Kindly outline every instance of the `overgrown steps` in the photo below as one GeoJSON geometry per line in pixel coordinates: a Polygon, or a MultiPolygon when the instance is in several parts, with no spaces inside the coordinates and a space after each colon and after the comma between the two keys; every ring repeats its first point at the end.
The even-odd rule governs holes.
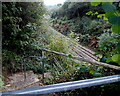
{"type": "Polygon", "coordinates": [[[95,56],[94,57],[95,52],[79,44],[77,43],[79,42],[75,42],[77,41],[70,39],[72,38],[69,38],[66,36],[57,31],[51,27],[50,26],[48,27],[49,33],[51,36],[51,38],[55,40],[59,38],[64,38],[65,42],[69,45],[67,46],[66,46],[70,51],[71,49],[71,54],[74,53],[76,54],[73,54],[87,59],[94,60],[98,60],[98,62],[100,57],[101,59],[101,55],[95,56]]]}
{"type": "Polygon", "coordinates": [[[3,91],[9,91],[21,89],[30,87],[34,87],[35,85],[35,87],[40,86],[39,83],[40,85],[40,80],[37,78],[33,72],[34,71],[28,71],[24,72],[20,72],[13,74],[10,76],[8,76],[6,83],[7,84],[3,87],[3,91]],[[26,74],[26,79],[25,77],[26,74]]]}
{"type": "MultiPolygon", "coordinates": [[[[8,84],[7,85],[3,87],[3,91],[9,91],[21,89],[31,87],[37,87],[42,85],[42,80],[37,78],[33,72],[34,71],[26,71],[28,72],[23,73],[25,72],[22,72],[18,73],[12,75],[14,76],[10,76],[8,82],[7,82],[8,84]],[[26,78],[25,80],[25,76],[26,74],[26,78]]],[[[67,47],[71,50],[71,54],[74,53],[75,53],[74,55],[80,56],[80,57],[92,60],[99,60],[99,57],[101,56],[93,56],[95,55],[92,55],[96,53],[94,52],[93,51],[78,44],[76,41],[72,40],[66,36],[65,36],[62,34],[56,31],[56,30],[49,26],[48,29],[49,33],[48,34],[52,37],[50,38],[54,38],[56,40],[58,38],[63,38],[65,39],[65,43],[66,42],[70,45],[65,47],[67,47]]]]}

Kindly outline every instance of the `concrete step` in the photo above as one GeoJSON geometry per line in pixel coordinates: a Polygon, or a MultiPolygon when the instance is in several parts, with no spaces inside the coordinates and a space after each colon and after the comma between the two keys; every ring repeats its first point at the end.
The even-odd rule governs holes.
{"type": "Polygon", "coordinates": [[[30,70],[30,71],[23,72],[19,72],[14,74],[13,73],[11,77],[10,75],[7,79],[6,84],[3,88],[4,91],[9,91],[21,89],[31,86],[41,86],[39,85],[40,81],[37,77],[38,76],[35,76],[34,72],[30,70]],[[26,79],[25,77],[26,74],[26,79]]]}

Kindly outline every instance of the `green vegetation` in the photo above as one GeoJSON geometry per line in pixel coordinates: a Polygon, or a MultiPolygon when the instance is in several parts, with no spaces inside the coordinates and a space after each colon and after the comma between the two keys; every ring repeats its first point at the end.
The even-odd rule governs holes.
{"type": "MultiPolygon", "coordinates": [[[[113,33],[117,33],[118,36],[120,33],[119,29],[120,29],[119,25],[120,27],[120,14],[119,10],[116,10],[120,7],[118,5],[117,8],[114,4],[108,3],[102,3],[102,7],[103,9],[106,13],[105,12],[105,16],[108,20],[110,24],[111,22],[112,26],[112,31],[113,33]]],[[[111,61],[119,64],[117,65],[120,65],[120,57],[119,59],[120,53],[118,47],[117,49],[118,46],[120,42],[119,35],[118,38],[113,37],[111,40],[113,43],[114,41],[114,46],[116,43],[116,47],[115,45],[112,49],[116,48],[115,50],[107,50],[110,51],[109,54],[105,55],[108,57],[112,57],[108,60],[108,62],[112,62],[111,61]],[[113,54],[110,53],[113,52],[113,54]]],[[[108,49],[107,47],[106,49],[108,49]]],[[[94,4],[93,5],[94,7],[94,4]]]]}
{"type": "Polygon", "coordinates": [[[103,53],[104,56],[110,56],[116,53],[117,55],[118,51],[117,53],[115,49],[114,49],[116,45],[117,47],[118,41],[119,37],[120,39],[120,34],[112,33],[104,32],[106,33],[100,34],[102,35],[98,37],[99,41],[98,43],[100,52],[103,53]]]}
{"type": "Polygon", "coordinates": [[[2,79],[4,78],[2,77],[4,76],[0,75],[0,89],[4,84],[4,83],[2,79]]]}
{"type": "Polygon", "coordinates": [[[52,22],[54,28],[63,34],[69,36],[69,34],[74,33],[74,38],[78,38],[76,39],[82,44],[86,46],[89,45],[89,47],[91,47],[95,48],[95,50],[99,51],[101,55],[102,54],[104,50],[105,53],[104,56],[110,57],[115,54],[115,53],[119,54],[119,53],[116,47],[117,46],[119,45],[119,41],[120,35],[119,27],[120,19],[119,21],[120,14],[118,8],[119,10],[119,7],[117,3],[111,4],[113,3],[97,3],[93,2],[90,6],[90,3],[85,3],[77,2],[71,3],[73,2],[65,2],[63,6],[58,9],[56,9],[51,16],[52,18],[51,22],[52,22]],[[84,11],[79,11],[83,9],[84,7],[84,11]],[[114,33],[118,33],[119,34],[114,34],[114,33]],[[99,6],[96,5],[98,4],[99,6]],[[73,11],[74,9],[74,13],[73,11]],[[104,41],[103,39],[104,37],[104,41]],[[113,52],[114,54],[112,54],[113,52]],[[92,5],[94,6],[91,6],[92,5]],[[71,17],[72,16],[74,17],[71,17]],[[110,35],[107,35],[108,34],[110,35]],[[95,43],[92,43],[93,42],[95,43]]]}
{"type": "MultiPolygon", "coordinates": [[[[109,3],[93,2],[90,4],[91,3],[71,2],[65,2],[62,6],[58,8],[52,13],[51,17],[51,21],[52,25],[56,30],[65,35],[71,38],[71,37],[77,39],[78,42],[79,40],[79,43],[84,45],[88,47],[92,47],[98,52],[95,54],[101,54],[104,56],[101,58],[101,62],[109,63],[115,65],[119,66],[120,60],[120,49],[119,51],[120,45],[120,40],[119,42],[120,34],[119,28],[120,19],[119,21],[120,13],[118,3],[109,3]],[[92,43],[90,43],[94,41],[96,43],[92,45],[92,43]]],[[[78,63],[78,65],[76,65],[76,63],[73,64],[77,66],[77,69],[68,72],[72,75],[70,75],[66,75],[64,79],[65,81],[68,80],[67,76],[69,77],[69,79],[70,80],[76,80],[102,76],[110,75],[115,73],[119,73],[119,71],[111,70],[110,72],[110,68],[106,69],[100,66],[94,66],[90,65],[90,66],[86,64],[82,66],[83,61],[82,63],[78,63]],[[71,78],[73,78],[70,76],[74,76],[74,78],[72,79],[70,79],[71,78]]],[[[88,96],[88,94],[92,94],[90,96],[102,95],[106,95],[105,96],[109,94],[108,92],[111,91],[110,94],[113,93],[117,93],[119,92],[119,83],[117,83],[118,85],[114,84],[110,84],[101,86],[91,87],[91,92],[89,92],[90,88],[87,88],[79,90],[59,93],[63,96],[76,94],[77,96],[80,95],[88,96]],[[93,91],[96,90],[96,92],[93,91]]]]}
{"type": "MultiPolygon", "coordinates": [[[[104,13],[103,9],[99,6],[95,7],[90,5],[90,3],[85,3],[77,2],[71,3],[73,2],[65,2],[63,6],[58,9],[56,9],[51,16],[52,20],[51,21],[54,28],[58,31],[65,35],[68,35],[72,33],[70,32],[74,32],[75,34],[75,38],[78,38],[79,42],[83,44],[84,45],[89,45],[91,40],[93,40],[93,39],[98,37],[105,31],[110,29],[111,26],[112,25],[107,22],[101,19],[103,18],[102,14],[104,14],[104,13]]],[[[96,47],[96,45],[95,45],[92,47],[96,47]]],[[[110,30],[109,32],[111,32],[110,30]]]]}
{"type": "Polygon", "coordinates": [[[43,15],[45,10],[43,6],[43,3],[32,3],[14,2],[4,2],[6,3],[2,3],[2,23],[2,27],[3,31],[2,38],[3,40],[2,45],[3,51],[2,49],[3,57],[3,69],[6,68],[8,69],[6,70],[10,70],[13,72],[20,71],[23,69],[19,66],[21,66],[22,62],[21,63],[22,56],[25,56],[33,53],[34,51],[44,45],[40,44],[41,41],[43,41],[41,42],[46,41],[40,37],[43,33],[43,35],[45,34],[45,30],[43,30],[42,19],[43,19],[43,15]],[[41,39],[43,40],[39,40],[41,39]],[[40,42],[37,42],[38,41],[40,42]]]}
{"type": "MultiPolygon", "coordinates": [[[[89,3],[85,2],[66,2],[62,5],[58,5],[56,9],[46,10],[42,2],[41,3],[35,2],[5,2],[2,5],[2,23],[3,31],[2,36],[3,42],[2,47],[3,65],[2,70],[9,74],[21,71],[32,70],[36,73],[40,74],[44,72],[52,73],[50,78],[45,78],[45,84],[50,84],[64,82],[69,81],[82,80],[91,78],[95,78],[103,76],[112,75],[119,73],[120,72],[109,68],[105,68],[101,66],[95,65],[85,62],[71,59],[73,55],[76,55],[73,48],[77,45],[74,44],[78,43],[94,49],[97,53],[102,55],[103,57],[101,61],[106,63],[110,63],[114,65],[120,65],[120,24],[120,12],[118,9],[120,6],[116,3],[107,3],[93,2],[89,3]],[[40,48],[46,48],[55,51],[63,53],[69,54],[68,57],[65,57],[51,53],[39,51],[40,48]],[[23,58],[23,56],[40,56],[36,58],[23,58]],[[51,15],[50,22],[46,15],[51,15]],[[57,31],[53,30],[56,29],[57,31]],[[60,33],[56,32],[59,31],[60,33]],[[68,36],[69,38],[65,37],[68,36]]],[[[87,96],[107,96],[114,93],[118,94],[120,87],[120,83],[115,83],[113,84],[109,84],[87,88],[75,90],[67,92],[60,92],[59,94],[62,96],[82,95],[87,96]]],[[[4,84],[3,80],[3,76],[0,75],[0,88],[4,84]]]]}

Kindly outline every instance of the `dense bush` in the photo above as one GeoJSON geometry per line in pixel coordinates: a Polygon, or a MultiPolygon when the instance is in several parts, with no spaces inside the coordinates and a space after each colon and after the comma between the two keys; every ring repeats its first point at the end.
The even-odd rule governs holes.
{"type": "MultiPolygon", "coordinates": [[[[67,53],[70,51],[67,49],[68,45],[66,41],[65,43],[65,39],[61,37],[61,38],[56,39],[58,40],[52,39],[50,44],[48,46],[49,49],[52,50],[63,53],[67,53]]],[[[58,55],[50,53],[45,54],[47,55],[49,60],[50,60],[51,64],[53,63],[59,63],[62,67],[62,68],[66,67],[69,62],[69,60],[65,57],[58,55]],[[56,62],[56,61],[57,61],[58,62],[56,62]]]]}
{"type": "MultiPolygon", "coordinates": [[[[77,33],[76,37],[79,38],[79,42],[84,44],[85,45],[89,45],[91,41],[93,38],[94,36],[95,38],[101,35],[105,30],[109,30],[111,28],[111,24],[104,20],[102,20],[103,15],[105,15],[103,9],[99,6],[91,6],[90,3],[83,2],[85,3],[79,2],[65,2],[62,7],[61,7],[54,11],[52,15],[51,14],[52,19],[53,27],[58,31],[65,35],[67,35],[71,33],[72,32],[77,33]],[[91,12],[95,14],[93,15],[87,15],[88,12],[91,12]],[[98,18],[99,17],[101,18],[98,18]]],[[[92,46],[95,47],[97,46],[92,46]]]]}
{"type": "MultiPolygon", "coordinates": [[[[98,11],[99,13],[103,13],[103,11],[99,6],[96,8],[90,5],[90,3],[84,2],[65,2],[62,7],[61,7],[55,11],[53,13],[51,16],[53,18],[57,17],[58,18],[66,16],[69,18],[67,19],[71,19],[79,17],[81,18],[81,17],[85,16],[85,14],[89,11],[93,11],[94,12],[98,11]]],[[[89,16],[92,18],[96,18],[96,16],[89,16]]]]}
{"type": "Polygon", "coordinates": [[[117,52],[115,52],[115,49],[118,43],[118,39],[120,38],[120,34],[112,33],[106,32],[102,34],[100,34],[102,35],[98,37],[99,41],[98,43],[99,47],[99,51],[105,56],[108,56],[109,57],[114,54],[117,54],[117,52]]]}
{"type": "Polygon", "coordinates": [[[17,53],[20,53],[30,49],[31,46],[32,48],[32,44],[34,40],[35,40],[38,33],[37,32],[38,29],[41,24],[40,24],[42,19],[43,11],[41,8],[42,6],[42,2],[39,7],[39,3],[14,3],[16,2],[12,3],[12,2],[10,3],[3,3],[2,8],[3,9],[2,13],[3,21],[2,19],[3,26],[2,24],[3,30],[3,49],[7,49],[8,47],[8,49],[13,51],[17,53]],[[14,47],[14,51],[13,49],[14,47]],[[33,6],[35,7],[32,7],[33,6]]]}
{"type": "MultiPolygon", "coordinates": [[[[75,18],[68,20],[69,19],[65,16],[66,17],[62,17],[58,19],[56,18],[51,20],[52,25],[56,30],[65,35],[70,36],[68,35],[72,33],[70,32],[74,32],[75,35],[74,38],[78,38],[78,41],[83,44],[85,45],[89,45],[90,44],[90,40],[95,37],[96,38],[102,34],[102,33],[107,31],[110,32],[111,32],[109,28],[111,27],[111,23],[110,25],[109,23],[105,21],[100,19],[101,20],[97,19],[92,19],[86,16],[84,16],[81,18],[75,18]]],[[[95,45],[94,47],[96,47],[95,45]]]]}
{"type": "Polygon", "coordinates": [[[42,25],[42,20],[44,12],[44,10],[42,2],[41,3],[35,2],[37,3],[29,2],[5,2],[3,3],[2,4],[2,30],[2,38],[3,40],[2,44],[3,52],[3,66],[8,66],[12,71],[12,68],[15,72],[19,68],[20,70],[20,66],[17,69],[16,65],[20,63],[21,56],[26,55],[29,53],[33,53],[31,52],[38,47],[36,47],[37,45],[36,40],[37,40],[39,36],[43,34],[43,31],[41,27],[42,25]],[[16,62],[20,61],[19,62],[19,63],[16,62]],[[14,64],[14,68],[13,66],[14,64]]]}
{"type": "MultiPolygon", "coordinates": [[[[77,3],[75,4],[76,3],[65,2],[61,9],[60,9],[53,13],[52,18],[54,18],[53,23],[53,27],[57,30],[65,35],[68,35],[69,32],[69,37],[72,37],[72,39],[75,35],[73,32],[80,34],[75,36],[79,36],[79,37],[81,41],[84,40],[83,42],[89,42],[89,38],[90,39],[94,36],[98,37],[99,35],[99,45],[100,49],[99,49],[103,55],[111,56],[117,53],[117,55],[114,56],[115,61],[119,60],[119,54],[116,50],[115,47],[118,43],[119,41],[119,34],[111,34],[111,25],[112,22],[113,24],[113,28],[116,33],[119,33],[119,29],[115,26],[114,25],[117,22],[118,24],[117,20],[114,22],[116,18],[112,18],[111,21],[110,23],[106,21],[105,21],[101,19],[96,19],[96,17],[92,16],[90,16],[86,17],[84,12],[86,12],[86,9],[90,8],[85,6],[84,5],[84,4],[80,6],[80,4],[77,5],[77,3]],[[84,6],[84,10],[81,8],[81,14],[79,14],[80,12],[78,11],[80,11],[78,7],[81,7],[81,6],[83,7],[84,6]],[[68,27],[67,32],[66,29],[64,33],[64,31],[66,24],[68,27]],[[62,8],[65,10],[64,12],[62,9],[62,8]],[[77,17],[79,18],[76,18],[77,17]]],[[[61,92],[60,95],[63,96],[70,96],[74,95],[78,96],[80,95],[89,96],[102,96],[100,95],[107,96],[113,94],[114,94],[117,96],[119,95],[120,84],[118,81],[118,83],[95,86],[88,88],[81,89],[69,91],[70,92],[61,92]]],[[[95,66],[91,69],[92,66],[86,66],[87,64],[85,66],[77,65],[80,66],[79,69],[80,70],[73,70],[68,72],[68,74],[70,74],[73,76],[67,75],[67,76],[65,75],[62,76],[63,82],[69,80],[67,79],[69,78],[63,78],[69,76],[69,77],[73,79],[69,79],[70,80],[74,80],[85,79],[95,77],[99,77],[103,76],[116,74],[114,71],[108,68],[105,69],[105,68],[99,66],[95,66]]],[[[112,5],[110,5],[111,7],[109,10],[108,6],[103,6],[105,7],[105,11],[107,14],[106,10],[111,11],[117,12],[118,14],[115,15],[119,16],[119,12],[120,11],[113,10],[116,8],[112,5]]],[[[57,81],[61,80],[61,78],[57,78],[59,79],[55,81],[57,81]]],[[[94,3],[93,1],[93,4],[96,4],[100,2],[94,3]]],[[[114,14],[110,14],[108,15],[112,15],[114,14]]],[[[90,9],[90,10],[94,11],[91,9],[90,9]]],[[[120,48],[119,46],[118,48],[120,48]]],[[[97,7],[96,8],[97,10],[97,7]]]]}

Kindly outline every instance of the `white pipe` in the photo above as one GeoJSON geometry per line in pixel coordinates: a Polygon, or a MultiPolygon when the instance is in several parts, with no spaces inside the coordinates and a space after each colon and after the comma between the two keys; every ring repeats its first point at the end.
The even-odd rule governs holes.
{"type": "Polygon", "coordinates": [[[43,86],[36,88],[28,88],[21,90],[13,91],[9,92],[5,92],[1,95],[4,96],[8,94],[11,95],[15,95],[19,96],[23,95],[27,96],[26,95],[34,94],[38,94],[40,95],[47,94],[57,92],[66,91],[75,89],[88,87],[100,85],[110,83],[119,82],[120,80],[120,75],[113,75],[113,76],[99,77],[101,78],[90,79],[75,81],[63,83],[55,84],[51,85],[43,86]]]}

